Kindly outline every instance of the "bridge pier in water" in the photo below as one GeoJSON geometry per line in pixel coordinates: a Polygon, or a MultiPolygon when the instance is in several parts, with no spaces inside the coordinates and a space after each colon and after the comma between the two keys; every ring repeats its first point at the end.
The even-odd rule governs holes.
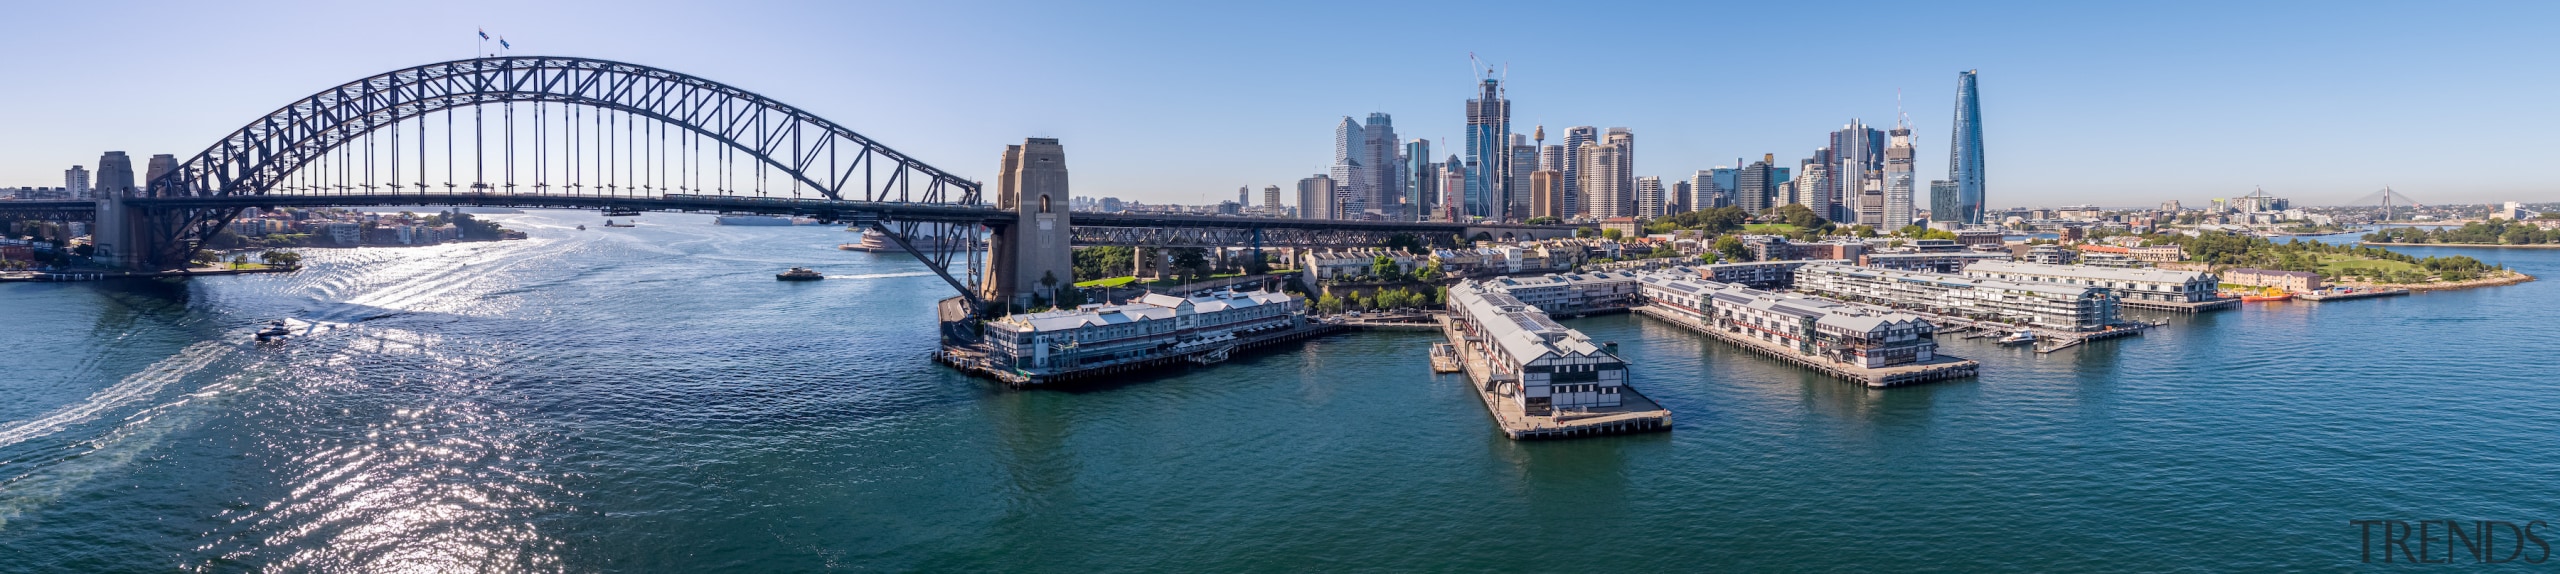
{"type": "Polygon", "coordinates": [[[1073,289],[1072,231],[1069,213],[1069,182],[1061,145],[1055,138],[1027,138],[1024,144],[1007,146],[997,179],[995,199],[998,209],[1009,212],[1011,221],[989,226],[987,270],[979,295],[1000,313],[1011,308],[1030,308],[1041,302],[1056,302],[1059,293],[1073,289]]]}

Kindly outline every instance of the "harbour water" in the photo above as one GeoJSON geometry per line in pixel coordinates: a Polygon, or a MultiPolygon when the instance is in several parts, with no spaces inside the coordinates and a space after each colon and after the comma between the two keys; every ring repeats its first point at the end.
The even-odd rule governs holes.
{"type": "MultiPolygon", "coordinates": [[[[1948,340],[1948,352],[1982,362],[1979,378],[1875,391],[1773,362],[1649,319],[1622,315],[1566,320],[1636,363],[1634,384],[1677,415],[1674,432],[1551,442],[1502,439],[1458,376],[1430,373],[1430,332],[1349,333],[1203,368],[1079,390],[1011,390],[934,365],[934,303],[949,288],[912,258],[834,249],[852,235],[826,227],[715,227],[708,216],[648,214],[637,228],[573,230],[593,213],[489,215],[533,239],[404,249],[309,250],[300,274],[0,287],[0,571],[772,571],[1837,570],[2230,571],[2339,570],[2359,564],[2357,519],[2559,520],[2560,401],[2547,363],[2560,353],[2560,287],[2553,282],[2332,304],[2280,303],[2168,319],[2148,335],[2043,355],[1981,341],[1948,340]],[[284,344],[250,343],[254,326],[279,317],[309,324],[284,344]],[[771,273],[799,264],[826,272],[825,282],[777,283],[771,273]]],[[[2411,254],[2458,253],[2560,279],[2560,251],[2411,248],[2411,254]]]]}

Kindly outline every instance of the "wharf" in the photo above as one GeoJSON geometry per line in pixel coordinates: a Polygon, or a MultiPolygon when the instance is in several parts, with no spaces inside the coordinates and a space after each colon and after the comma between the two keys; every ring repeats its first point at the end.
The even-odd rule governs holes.
{"type": "Polygon", "coordinates": [[[203,268],[157,271],[116,271],[94,270],[48,272],[24,272],[0,273],[0,282],[42,282],[87,281],[133,278],[161,278],[293,272],[299,268],[278,266],[248,269],[203,268]]]}
{"type": "Polygon", "coordinates": [[[2223,309],[2236,308],[2241,301],[2237,298],[2219,298],[2200,302],[2180,302],[2125,299],[2119,299],[2118,304],[2122,307],[2142,309],[2194,313],[2223,309]]]}
{"type": "Polygon", "coordinates": [[[2347,293],[2320,294],[2316,293],[2296,295],[2296,299],[2314,302],[2325,302],[2410,295],[2412,291],[2405,289],[2390,289],[2386,290],[2366,290],[2347,293]]]}
{"type": "Polygon", "coordinates": [[[1838,363],[1807,355],[1781,345],[1722,331],[1698,320],[1655,306],[1647,305],[1634,308],[1635,313],[1683,327],[1762,355],[1872,388],[1884,388],[1976,376],[1979,366],[1977,361],[1939,354],[1932,361],[1878,368],[1870,368],[1838,363]]]}
{"type": "Polygon", "coordinates": [[[1301,327],[1287,331],[1239,338],[1234,345],[1198,352],[1123,360],[1077,368],[1036,373],[1018,369],[1003,363],[979,346],[983,344],[946,344],[932,355],[934,361],[970,374],[997,380],[1015,388],[1084,382],[1112,376],[1186,365],[1207,365],[1223,360],[1234,353],[1336,333],[1347,328],[1341,325],[1319,322],[1310,322],[1301,327]]]}
{"type": "Polygon", "coordinates": [[[1492,383],[1492,367],[1485,357],[1471,348],[1464,334],[1443,317],[1439,324],[1460,358],[1459,362],[1477,394],[1505,436],[1514,440],[1577,438],[1648,432],[1666,432],[1672,429],[1672,414],[1633,388],[1632,384],[1620,386],[1621,405],[1584,411],[1556,412],[1549,415],[1530,415],[1501,394],[1492,383]]]}

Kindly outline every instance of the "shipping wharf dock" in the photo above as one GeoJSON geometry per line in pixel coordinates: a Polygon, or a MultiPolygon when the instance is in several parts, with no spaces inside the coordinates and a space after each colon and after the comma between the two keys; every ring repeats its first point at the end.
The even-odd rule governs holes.
{"type": "Polygon", "coordinates": [[[1472,280],[1451,288],[1447,303],[1452,313],[1440,323],[1470,384],[1504,436],[1516,440],[1556,439],[1667,431],[1672,428],[1672,414],[1628,385],[1628,364],[1576,331],[1560,326],[1535,307],[1472,280]]]}

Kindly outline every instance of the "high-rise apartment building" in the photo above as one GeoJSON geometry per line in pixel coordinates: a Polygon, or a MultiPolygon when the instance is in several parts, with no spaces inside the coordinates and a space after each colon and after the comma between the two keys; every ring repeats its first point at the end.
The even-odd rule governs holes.
{"type": "Polygon", "coordinates": [[[1433,162],[1429,141],[1425,139],[1415,139],[1405,143],[1402,155],[1405,166],[1401,171],[1405,178],[1402,195],[1399,199],[1404,213],[1404,219],[1417,221],[1430,220],[1439,195],[1438,175],[1438,164],[1433,162]]]}
{"type": "Polygon", "coordinates": [[[1833,183],[1830,177],[1831,166],[1824,165],[1817,159],[1808,159],[1800,164],[1802,172],[1792,183],[1795,197],[1789,199],[1791,203],[1801,205],[1826,219],[1834,219],[1832,196],[1833,183]]]}
{"type": "Polygon", "coordinates": [[[1317,174],[1300,180],[1297,187],[1299,203],[1299,218],[1304,219],[1333,219],[1333,197],[1335,182],[1327,174],[1317,174]]]}
{"type": "Polygon", "coordinates": [[[65,182],[64,191],[70,199],[91,199],[91,174],[84,166],[74,165],[65,171],[65,182]]]}
{"type": "Polygon", "coordinates": [[[1532,201],[1528,215],[1530,219],[1543,218],[1551,218],[1562,220],[1567,216],[1562,212],[1563,190],[1563,177],[1560,171],[1542,169],[1531,174],[1530,194],[1532,201]]]}
{"type": "Polygon", "coordinates": [[[1580,172],[1585,203],[1583,215],[1596,218],[1622,217],[1632,215],[1630,208],[1631,190],[1625,188],[1631,181],[1624,172],[1622,147],[1601,142],[1588,142],[1582,147],[1580,172]]]}
{"type": "Polygon", "coordinates": [[[1560,175],[1564,170],[1567,155],[1563,145],[1545,145],[1540,148],[1540,158],[1538,164],[1538,169],[1543,170],[1558,171],[1560,175]]]}
{"type": "Polygon", "coordinates": [[[1580,169],[1583,163],[1582,152],[1584,145],[1598,141],[1598,129],[1591,126],[1578,126],[1567,129],[1564,146],[1565,162],[1562,169],[1565,186],[1563,210],[1570,217],[1582,215],[1589,211],[1581,186],[1580,169]]]}
{"type": "Polygon", "coordinates": [[[1771,209],[1771,199],[1780,177],[1771,166],[1773,155],[1765,155],[1763,160],[1750,164],[1737,171],[1735,190],[1733,194],[1735,204],[1748,213],[1758,215],[1771,209]]]}
{"type": "Polygon", "coordinates": [[[1507,137],[1510,133],[1510,103],[1505,97],[1495,70],[1488,70],[1480,82],[1478,96],[1466,102],[1466,130],[1465,191],[1466,213],[1471,216],[1499,218],[1505,201],[1508,150],[1507,137]]]}
{"type": "Polygon", "coordinates": [[[1504,219],[1511,221],[1525,220],[1531,207],[1532,199],[1528,184],[1530,175],[1538,170],[1538,147],[1529,142],[1527,135],[1513,134],[1507,164],[1508,175],[1506,181],[1511,182],[1504,219]]]}
{"type": "MultiPolygon", "coordinates": [[[[1884,226],[1885,192],[1883,179],[1879,176],[1862,178],[1860,182],[1860,189],[1855,206],[1856,216],[1855,223],[1873,228],[1880,228],[1884,226]]],[[[1869,172],[1874,175],[1881,172],[1869,172]]]]}
{"type": "Polygon", "coordinates": [[[1672,181],[1670,190],[1666,194],[1665,214],[1675,214],[1694,210],[1692,184],[1688,181],[1676,179],[1672,181]]]}
{"type": "Polygon", "coordinates": [[[1659,177],[1653,176],[1645,176],[1636,178],[1635,189],[1635,217],[1648,219],[1661,217],[1666,213],[1665,202],[1666,192],[1659,177]]]}
{"type": "Polygon", "coordinates": [[[1956,220],[1966,224],[1984,224],[1985,200],[1983,141],[1980,104],[1978,100],[1977,69],[1959,73],[1958,91],[1954,120],[1951,125],[1952,133],[1948,179],[1954,183],[1955,209],[1959,212],[1956,220]]]}
{"type": "Polygon", "coordinates": [[[1916,178],[1914,162],[1915,148],[1907,121],[1899,121],[1892,131],[1890,143],[1885,152],[1883,226],[1886,232],[1911,224],[1914,218],[1914,197],[1916,178]]]}
{"type": "Polygon", "coordinates": [[[1404,177],[1398,138],[1394,129],[1391,116],[1384,113],[1372,113],[1367,118],[1363,127],[1362,164],[1368,167],[1370,181],[1360,199],[1367,212],[1384,212],[1401,202],[1404,177]]]}
{"type": "Polygon", "coordinates": [[[1267,217],[1281,217],[1286,211],[1281,203],[1281,188],[1276,185],[1270,185],[1265,188],[1262,212],[1267,217]]]}

